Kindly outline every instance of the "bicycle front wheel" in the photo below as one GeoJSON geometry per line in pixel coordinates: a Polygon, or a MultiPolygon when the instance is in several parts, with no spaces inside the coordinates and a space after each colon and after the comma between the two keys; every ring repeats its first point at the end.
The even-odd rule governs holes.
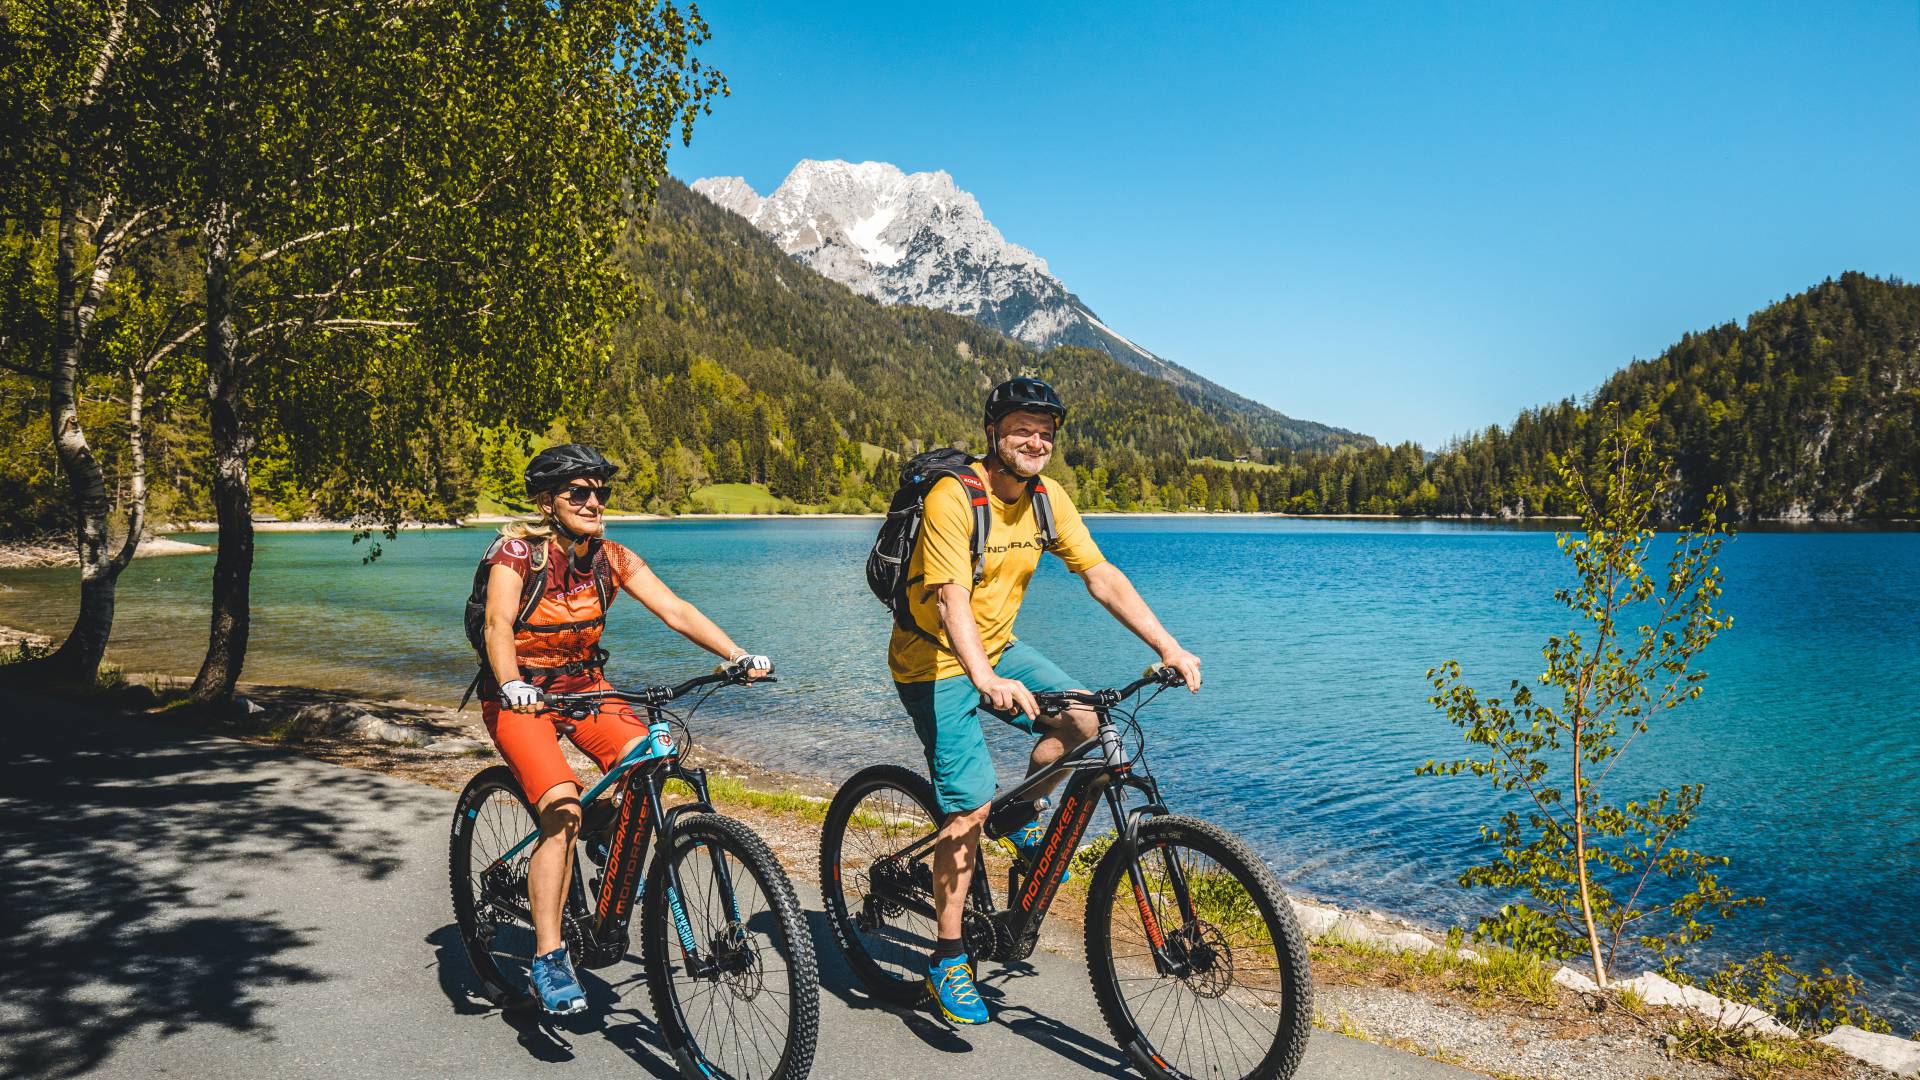
{"type": "Polygon", "coordinates": [[[457,803],[450,841],[450,890],[457,926],[469,960],[489,999],[504,1007],[527,1001],[528,971],[534,951],[534,934],[527,917],[527,868],[531,846],[504,861],[500,857],[538,825],[509,768],[495,765],[472,778],[457,803]]]}
{"type": "Polygon", "coordinates": [[[818,974],[810,934],[788,877],[763,841],[744,824],[714,813],[682,816],[674,824],[674,838],[665,858],[655,857],[649,871],[641,915],[644,958],[656,1019],[682,1073],[740,1080],[802,1080],[810,1071],[818,1034],[818,974]],[[666,869],[670,859],[682,891],[671,894],[666,869]]]}
{"type": "Polygon", "coordinates": [[[1136,855],[1128,859],[1117,845],[1098,866],[1090,886],[1085,930],[1087,955],[1095,996],[1108,1028],[1142,1073],[1157,1080],[1235,1078],[1278,1080],[1292,1076],[1304,1052],[1312,1023],[1311,985],[1307,948],[1285,896],[1267,868],[1241,841],[1216,826],[1191,818],[1158,816],[1141,824],[1136,855]],[[1155,941],[1170,963],[1164,970],[1152,955],[1155,941]]]}

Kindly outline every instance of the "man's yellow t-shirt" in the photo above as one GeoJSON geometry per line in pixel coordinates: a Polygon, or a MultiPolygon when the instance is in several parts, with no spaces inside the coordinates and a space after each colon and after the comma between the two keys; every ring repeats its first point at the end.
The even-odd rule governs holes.
{"type": "MultiPolygon", "coordinates": [[[[1014,503],[1003,502],[988,489],[989,529],[982,564],[985,576],[974,586],[971,552],[973,513],[969,490],[958,480],[948,476],[936,482],[927,495],[921,535],[908,568],[907,598],[915,623],[941,642],[939,646],[896,625],[889,645],[889,667],[895,682],[925,682],[966,673],[952,650],[938,611],[934,587],[951,582],[971,586],[971,608],[987,655],[993,663],[1014,639],[1013,625],[1030,580],[1039,563],[1041,547],[1031,496],[1024,492],[1014,503]]],[[[1052,549],[1075,574],[1083,572],[1105,561],[1068,495],[1055,484],[1046,485],[1057,537],[1052,549]]],[[[988,474],[982,462],[972,466],[984,483],[988,474]]]]}

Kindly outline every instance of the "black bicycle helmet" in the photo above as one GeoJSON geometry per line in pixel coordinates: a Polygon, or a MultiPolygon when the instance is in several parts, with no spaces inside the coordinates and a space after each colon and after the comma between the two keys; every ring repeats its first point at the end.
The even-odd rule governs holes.
{"type": "Polygon", "coordinates": [[[1009,413],[1022,410],[1051,414],[1059,424],[1064,424],[1067,410],[1052,387],[1044,381],[1029,377],[1016,377],[1000,384],[991,391],[985,403],[984,424],[990,426],[1009,413]]]}
{"type": "Polygon", "coordinates": [[[525,472],[525,488],[528,496],[560,491],[573,479],[590,478],[610,481],[618,471],[617,467],[596,450],[581,444],[567,443],[544,449],[530,461],[525,472]]]}

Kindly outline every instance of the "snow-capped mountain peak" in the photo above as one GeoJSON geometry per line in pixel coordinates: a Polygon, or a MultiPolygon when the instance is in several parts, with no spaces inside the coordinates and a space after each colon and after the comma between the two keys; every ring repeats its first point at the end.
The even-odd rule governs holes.
{"type": "Polygon", "coordinates": [[[741,177],[720,177],[697,180],[691,188],[716,204],[745,217],[791,255],[820,272],[884,303],[907,303],[960,313],[1042,348],[1064,343],[1089,344],[1110,352],[1118,348],[1133,366],[1161,363],[1155,357],[1103,327],[1050,271],[1044,258],[1008,240],[986,218],[973,194],[958,187],[946,171],[906,173],[890,163],[802,160],[772,194],[762,199],[741,177]]]}
{"type": "Polygon", "coordinates": [[[740,176],[695,180],[691,189],[719,206],[744,217],[792,257],[821,274],[885,304],[912,304],[962,315],[1043,350],[1064,344],[1100,350],[1124,365],[1174,384],[1184,396],[1217,415],[1234,417],[1262,445],[1297,445],[1299,423],[1154,354],[1111,329],[1049,271],[1047,263],[1032,251],[1010,242],[985,217],[977,200],[944,171],[906,173],[890,163],[801,160],[772,194],[763,198],[740,176]]]}

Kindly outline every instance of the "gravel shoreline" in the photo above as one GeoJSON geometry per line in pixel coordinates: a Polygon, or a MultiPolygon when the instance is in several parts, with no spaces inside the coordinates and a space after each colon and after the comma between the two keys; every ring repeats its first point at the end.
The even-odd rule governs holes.
{"type": "MultiPolygon", "coordinates": [[[[79,565],[78,554],[70,538],[55,538],[0,542],[0,570],[41,568],[79,565]]],[[[140,542],[135,553],[136,558],[177,555],[204,555],[214,552],[213,546],[176,540],[164,537],[148,537],[140,542]]]]}

